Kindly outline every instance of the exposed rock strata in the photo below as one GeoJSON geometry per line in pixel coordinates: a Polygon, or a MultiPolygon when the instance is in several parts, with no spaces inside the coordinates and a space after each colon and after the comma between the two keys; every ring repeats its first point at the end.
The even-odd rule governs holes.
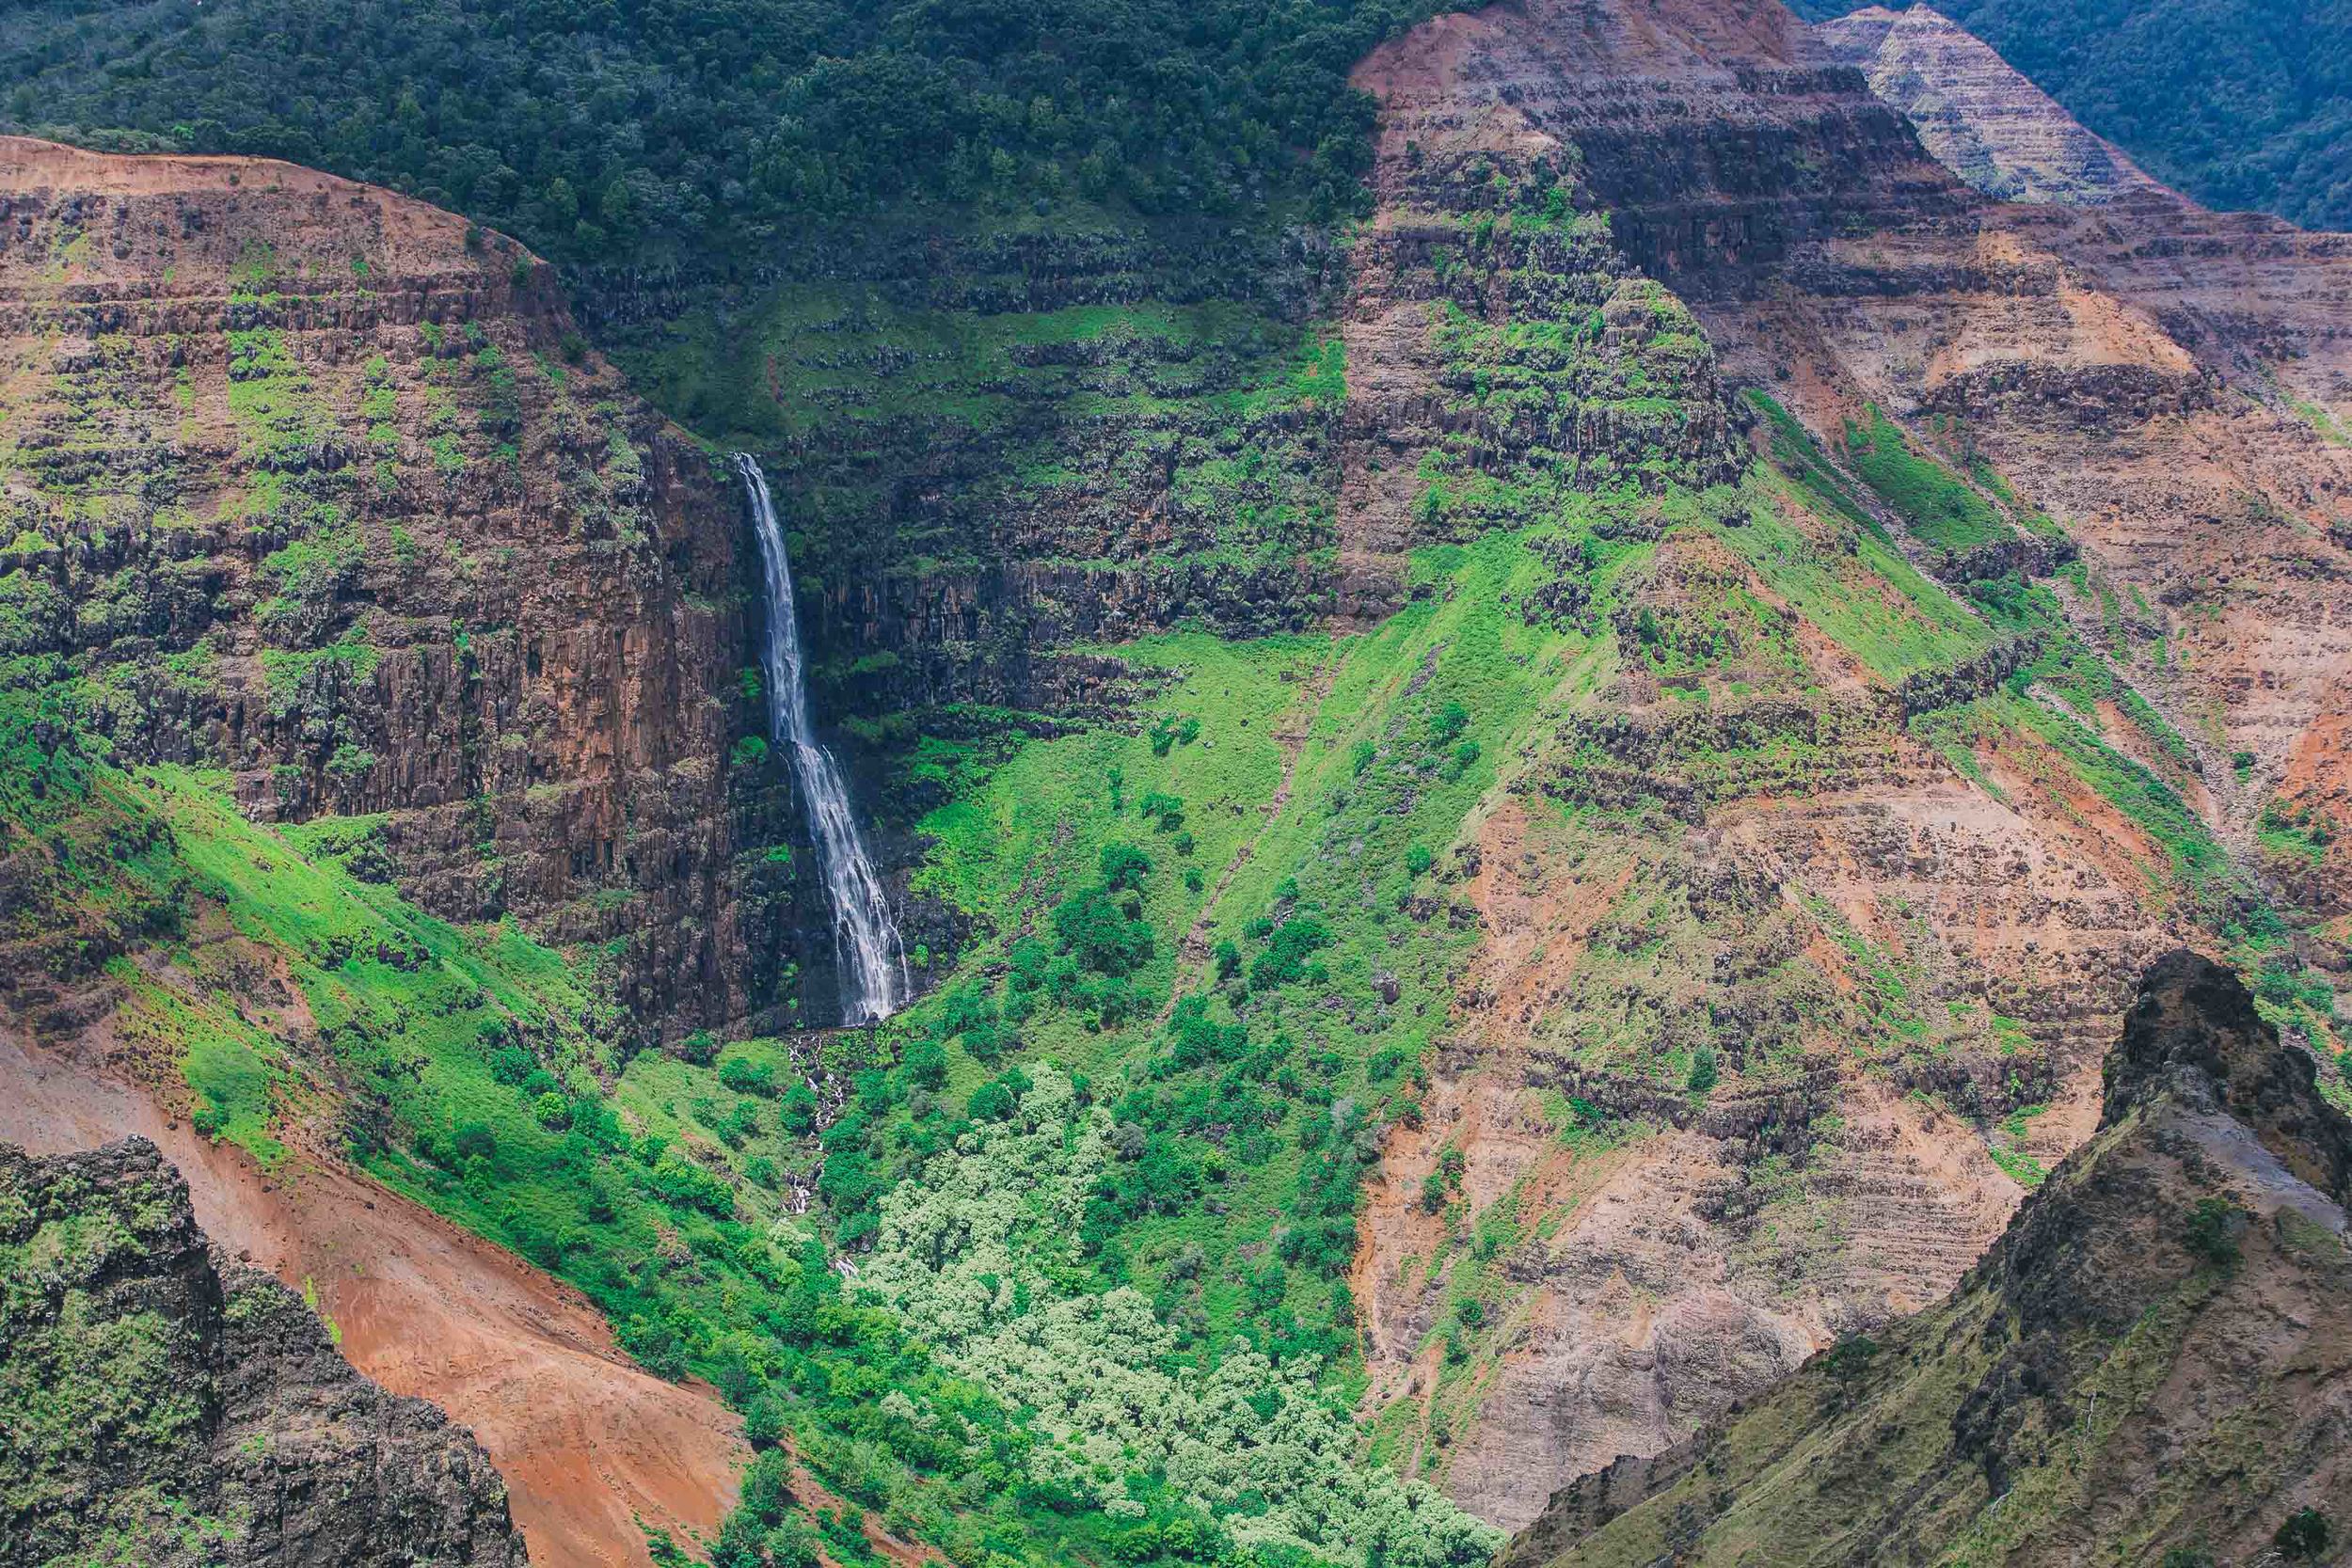
{"type": "Polygon", "coordinates": [[[2014,1563],[2152,1562],[2177,1551],[2200,1560],[2269,1561],[2277,1529],[2304,1508],[2336,1515],[2352,1494],[2352,1308],[2347,1308],[2346,1200],[2352,1200],[2352,1124],[2318,1093],[2310,1058],[2279,1041],[2233,974],[2185,951],[2148,971],[2107,1064],[2099,1133],[2023,1206],[1998,1243],[1947,1300],[1872,1339],[1853,1338],[1698,1438],[1649,1458],[1626,1457],[1566,1486],[1502,1558],[1506,1568],[1657,1561],[1888,1564],[1945,1561],[1957,1549],[2014,1563]]]}
{"type": "MultiPolygon", "coordinates": [[[[1617,644],[1648,648],[1565,711],[1525,782],[1598,817],[1563,830],[1515,800],[1487,817],[1460,879],[1484,932],[1420,1126],[1395,1135],[1366,1215],[1356,1286],[1370,1338],[1371,1411],[1466,1504],[1510,1525],[1534,1517],[1549,1482],[1628,1452],[1658,1452],[1836,1337],[1931,1302],[1963,1275],[2024,1192],[2011,1174],[2054,1162],[2092,1132],[2105,1027],[2145,961],[2207,919],[2165,882],[2166,845],[2022,731],[1963,757],[1927,744],[1916,720],[2001,689],[2026,657],[2012,644],[1889,680],[1738,561],[1693,556],[1687,526],[1659,517],[1660,564],[1625,600],[1617,644]],[[1510,1305],[1490,1359],[1455,1366],[1442,1260],[1462,1226],[1502,1212],[1546,1216],[1509,1261],[1510,1305]],[[1743,1078],[1700,1112],[1659,1066],[1705,1049],[1743,1078]],[[1554,1138],[1563,1100],[1605,1138],[1554,1138]],[[1459,1196],[1427,1194],[1454,1160],[1459,1196]]],[[[1663,282],[1703,328],[1707,373],[1674,385],[1686,431],[1741,430],[1788,462],[1724,387],[1768,388],[1845,465],[1877,407],[1913,445],[1976,481],[2018,538],[1960,551],[1931,545],[1869,496],[1793,523],[1851,606],[1885,595],[1856,555],[1865,522],[1947,581],[2055,571],[2079,552],[2085,591],[2049,579],[2078,626],[2185,735],[2188,759],[2158,753],[2108,708],[2107,743],[2150,762],[2231,843],[2247,846],[2273,780],[2307,778],[2311,799],[2343,787],[2335,735],[2351,621],[2330,528],[2352,491],[2352,455],[2313,420],[2345,397],[2343,241],[2209,214],[2136,183],[2098,209],[1996,206],[1950,175],[1857,71],[1780,8],[1695,0],[1537,1],[1436,21],[1375,53],[1357,76],[1380,103],[1378,214],[1360,253],[1350,376],[1365,432],[1443,428],[1444,333],[1395,309],[1397,231],[1451,246],[1438,296],[1498,321],[1571,317],[1578,295],[1512,293],[1525,240],[1476,237],[1489,214],[1518,230],[1558,182],[1588,241],[1570,270],[1663,282]]],[[[1430,519],[1481,520],[1429,504],[1426,440],[1351,451],[1341,515],[1343,548],[1372,563],[1430,519]]],[[[1517,454],[1490,438],[1476,452],[1489,473],[1561,461],[1549,442],[1517,454]]],[[[1665,445],[1668,472],[1707,483],[1706,447],[1665,445]]],[[[1575,593],[1548,594],[1529,613],[1582,614],[1575,593]]]]}
{"type": "Polygon", "coordinates": [[[198,1565],[518,1568],[527,1560],[500,1477],[472,1437],[422,1401],[391,1397],[359,1376],[336,1352],[325,1323],[270,1275],[217,1259],[193,1220],[186,1185],[146,1140],[131,1138],[90,1153],[35,1159],[0,1145],[0,1244],[10,1283],[0,1335],[0,1411],[9,1434],[0,1464],[8,1502],[0,1516],[0,1559],[29,1563],[84,1560],[84,1553],[172,1568],[198,1565]]]}
{"type": "Polygon", "coordinates": [[[2121,150],[2090,133],[1985,44],[1936,11],[1919,4],[1899,11],[1873,6],[1820,24],[1819,33],[1841,61],[1862,69],[1875,93],[1908,118],[1930,152],[1969,185],[1996,199],[2093,206],[2153,184],[2121,150]]]}
{"type": "Polygon", "coordinates": [[[283,165],[243,159],[114,158],[20,139],[0,144],[0,647],[19,682],[52,683],[53,747],[76,726],[109,742],[117,758],[228,769],[245,808],[264,819],[383,814],[375,832],[405,893],[444,916],[471,922],[515,913],[559,944],[618,943],[617,996],[643,1016],[720,1023],[766,1000],[763,977],[792,939],[794,888],[767,886],[756,852],[793,821],[781,782],[729,778],[727,745],[758,713],[735,691],[755,606],[738,593],[740,502],[729,475],[645,408],[577,339],[548,270],[507,241],[418,202],[283,165]]]}

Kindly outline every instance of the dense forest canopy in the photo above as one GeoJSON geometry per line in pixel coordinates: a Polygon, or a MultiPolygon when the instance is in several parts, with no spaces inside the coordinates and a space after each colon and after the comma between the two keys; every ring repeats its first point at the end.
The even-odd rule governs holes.
{"type": "Polygon", "coordinates": [[[516,233],[548,254],[584,261],[761,243],[788,214],[857,212],[892,199],[1097,200],[1135,210],[1250,217],[1305,204],[1327,215],[1357,201],[1371,106],[1346,85],[1348,68],[1380,38],[1429,12],[1428,0],[161,0],[130,5],[58,0],[0,18],[6,128],[97,143],[273,155],[404,189],[516,233]]]}
{"type": "MultiPolygon", "coordinates": [[[[2215,208],[2265,210],[2314,229],[2352,230],[2352,0],[1935,0],[1935,8],[1987,42],[2093,131],[2122,147],[2155,175],[2215,208]]],[[[1796,0],[1799,12],[1817,18],[1860,9],[1861,0],[1796,0]]]]}

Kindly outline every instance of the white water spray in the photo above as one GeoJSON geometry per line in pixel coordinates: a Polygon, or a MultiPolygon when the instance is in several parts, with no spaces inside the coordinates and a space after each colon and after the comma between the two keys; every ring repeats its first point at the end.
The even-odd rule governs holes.
{"type": "Polygon", "coordinates": [[[764,657],[773,740],[787,747],[807,807],[811,835],[834,913],[834,940],[843,977],[845,1021],[852,1024],[880,1022],[903,1006],[909,987],[902,947],[882,889],[860,836],[837,764],[815,737],[807,701],[794,594],[783,535],[762,470],[749,453],[737,453],[736,463],[744,480],[763,559],[770,611],[764,657]]]}

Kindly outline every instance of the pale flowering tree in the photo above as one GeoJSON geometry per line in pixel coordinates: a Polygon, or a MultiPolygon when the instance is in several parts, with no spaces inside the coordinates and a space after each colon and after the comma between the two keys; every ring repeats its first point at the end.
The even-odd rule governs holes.
{"type": "Polygon", "coordinates": [[[1329,1560],[1406,1568],[1451,1568],[1487,1561],[1502,1537],[1425,1484],[1358,1464],[1360,1432],[1319,1389],[1312,1357],[1279,1365],[1238,1338],[1210,1370],[1169,1369],[1179,1341],[1142,1294],[1128,1288],[1073,1293],[1054,1282],[1069,1275],[1088,1196],[1111,1160],[1110,1117],[1101,1107],[1080,1106],[1069,1075],[1048,1065],[1025,1068],[1032,1083],[1005,1119],[984,1122],[888,1196],[860,1283],[880,1292],[949,1367],[1023,1412],[1037,1441],[1027,1461],[1031,1479],[1121,1517],[1142,1517],[1145,1507],[1125,1489],[1128,1473],[1156,1471],[1191,1506],[1224,1517],[1238,1545],[1291,1545],[1329,1560]],[[1245,1496],[1266,1500],[1265,1512],[1247,1516],[1233,1512],[1245,1496]]]}

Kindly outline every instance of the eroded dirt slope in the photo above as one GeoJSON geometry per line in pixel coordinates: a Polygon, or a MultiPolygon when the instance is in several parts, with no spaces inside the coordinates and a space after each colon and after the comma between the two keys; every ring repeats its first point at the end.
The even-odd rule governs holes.
{"type": "Polygon", "coordinates": [[[1394,1133],[1366,1215],[1357,1270],[1381,1443],[1490,1519],[1523,1525],[1565,1477],[1678,1440],[1835,1338],[1938,1300],[1980,1255],[2026,1190],[2097,1125],[2099,1055],[2139,968],[2179,939],[2256,942],[2278,997],[2327,994],[2337,856],[2327,828],[2280,847],[2281,818],[2338,787],[2347,556],[2331,537],[2352,496],[2352,454],[2331,434],[2343,398],[2344,241],[2203,212],[2142,184],[2094,209],[2004,206],[1967,187],[1820,39],[1770,0],[1535,1],[1436,21],[1373,54],[1357,78],[1380,102],[1376,215],[1357,254],[1342,550],[1364,579],[1403,548],[1583,514],[1551,481],[1619,499],[1536,614],[1591,615],[1612,592],[1616,662],[1559,694],[1559,719],[1444,868],[1484,931],[1420,1125],[1394,1133]],[[1615,551],[1649,544],[1646,565],[1607,584],[1615,551]]]}
{"type": "Polygon", "coordinates": [[[2319,1095],[2309,1057],[2279,1041],[2234,974],[2185,951],[2164,958],[2145,977],[2107,1066],[2101,1130],[2032,1199],[1951,1298],[1876,1338],[1849,1341],[1697,1441],[1580,1480],[1501,1559],[1505,1564],[1700,1563],[2148,1563],[2174,1555],[2202,1561],[2279,1562],[2280,1529],[2307,1510],[2339,1520],[2352,1486],[2345,1367],[2352,1353],[2344,1201],[2352,1195],[2352,1123],[2319,1095]]]}
{"type": "Polygon", "coordinates": [[[738,1419],[711,1393],[654,1379],[618,1351],[600,1314],[579,1293],[406,1201],[326,1162],[298,1153],[266,1175],[242,1149],[199,1137],[184,1120],[83,1062],[0,1030],[0,1139],[38,1153],[69,1153],[134,1132],[150,1140],[185,1175],[197,1222],[223,1252],[313,1293],[353,1365],[389,1390],[426,1400],[472,1431],[506,1480],[514,1519],[537,1564],[650,1564],[638,1519],[678,1535],[712,1533],[730,1506],[744,1458],[738,1419]]]}

